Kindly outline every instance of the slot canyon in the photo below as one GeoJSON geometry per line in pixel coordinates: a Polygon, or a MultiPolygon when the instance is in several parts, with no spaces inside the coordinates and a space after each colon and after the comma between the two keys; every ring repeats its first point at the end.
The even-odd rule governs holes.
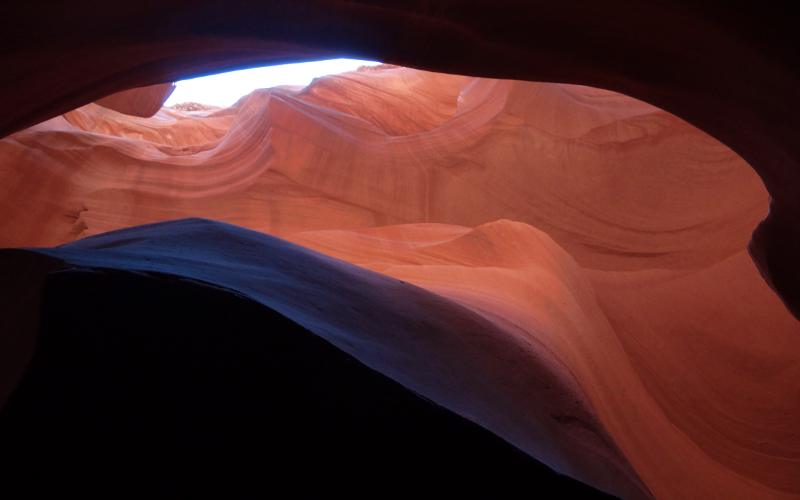
{"type": "Polygon", "coordinates": [[[5,465],[0,494],[7,499],[68,492],[102,496],[314,497],[324,495],[371,498],[396,494],[498,498],[800,499],[800,81],[800,40],[783,4],[669,1],[450,1],[170,2],[106,3],[80,0],[67,3],[13,3],[0,21],[0,210],[0,454],[5,465]],[[384,62],[314,79],[309,85],[257,89],[225,108],[194,102],[165,106],[178,80],[243,68],[347,56],[384,62]]]}

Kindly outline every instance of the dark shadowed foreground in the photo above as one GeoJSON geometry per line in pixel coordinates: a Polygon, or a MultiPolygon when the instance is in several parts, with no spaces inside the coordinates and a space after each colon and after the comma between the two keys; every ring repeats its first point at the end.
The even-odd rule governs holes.
{"type": "MultiPolygon", "coordinates": [[[[351,498],[372,498],[409,490],[473,496],[510,496],[521,488],[545,493],[553,489],[574,498],[605,497],[594,489],[553,472],[493,434],[399,385],[282,315],[236,291],[173,275],[134,269],[160,265],[148,262],[155,254],[104,250],[102,236],[71,253],[66,249],[48,251],[81,263],[47,274],[43,286],[40,329],[33,359],[0,416],[0,449],[10,481],[32,497],[44,494],[181,495],[213,492],[224,496],[286,494],[291,498],[319,492],[351,498]]],[[[201,257],[206,238],[229,239],[228,251],[250,236],[227,225],[190,221],[114,233],[115,246],[142,244],[167,232],[196,236],[174,250],[201,257]]],[[[303,265],[303,259],[281,260],[302,250],[285,242],[284,252],[271,254],[287,269],[303,265]]],[[[161,255],[163,266],[171,257],[161,255]]]]}

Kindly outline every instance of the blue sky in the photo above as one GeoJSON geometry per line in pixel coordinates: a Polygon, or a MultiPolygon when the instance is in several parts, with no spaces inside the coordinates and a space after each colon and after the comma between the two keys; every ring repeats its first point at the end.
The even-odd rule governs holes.
{"type": "Polygon", "coordinates": [[[350,59],[334,59],[329,60],[270,66],[234,71],[176,82],[176,89],[164,105],[168,106],[185,102],[192,102],[223,107],[230,106],[243,96],[259,88],[267,88],[282,85],[307,85],[316,77],[350,71],[364,65],[378,65],[378,62],[350,59]]]}

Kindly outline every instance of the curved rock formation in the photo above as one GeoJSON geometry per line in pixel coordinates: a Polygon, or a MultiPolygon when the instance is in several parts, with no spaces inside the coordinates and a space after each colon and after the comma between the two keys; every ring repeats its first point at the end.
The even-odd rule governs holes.
{"type": "Polygon", "coordinates": [[[130,89],[110,95],[98,100],[96,103],[102,106],[122,113],[142,117],[150,117],[156,114],[175,89],[174,83],[163,83],[146,87],[130,89]]]}
{"type": "MultiPolygon", "coordinates": [[[[246,498],[261,496],[325,497],[336,494],[368,499],[392,484],[390,497],[409,496],[422,489],[431,494],[464,497],[513,496],[525,490],[557,491],[572,498],[611,498],[579,482],[554,473],[488,431],[415,394],[283,316],[239,292],[172,275],[139,271],[73,267],[47,275],[42,312],[44,320],[30,368],[0,417],[0,455],[5,463],[2,490],[7,496],[37,497],[80,492],[81,497],[188,495],[246,498]]],[[[154,239],[166,231],[193,239],[187,243],[208,249],[207,257],[237,250],[213,239],[218,237],[235,244],[246,243],[295,261],[305,253],[289,244],[209,221],[187,221],[145,231],[154,239]]],[[[394,303],[377,305],[395,319],[412,319],[394,303]]],[[[321,260],[322,266],[359,281],[359,274],[321,260]]],[[[289,278],[289,288],[302,284],[275,266],[273,277],[289,278]]],[[[28,253],[29,264],[42,263],[42,255],[28,253]]],[[[420,291],[406,286],[408,296],[420,298],[420,291]]]]}
{"type": "MultiPolygon", "coordinates": [[[[768,213],[770,198],[758,176],[741,157],[703,132],[667,112],[618,93],[582,86],[473,78],[384,66],[317,80],[306,89],[284,88],[256,91],[228,109],[163,109],[151,119],[132,117],[90,104],[0,140],[0,206],[7,216],[0,223],[2,246],[50,246],[98,235],[10,262],[42,261],[42,266],[104,268],[173,274],[228,289],[251,298],[333,343],[370,367],[484,427],[560,471],[625,498],[790,498],[800,496],[800,325],[759,274],[746,251],[751,232],[768,213]],[[223,224],[191,219],[102,234],[123,227],[194,216],[216,219],[287,239],[304,247],[223,224]]],[[[19,354],[29,359],[31,345],[17,340],[19,354]]],[[[8,315],[23,317],[21,306],[8,315]]]]}
{"type": "Polygon", "coordinates": [[[102,5],[86,0],[59,5],[19,2],[8,6],[0,23],[0,44],[5,49],[0,58],[4,70],[0,92],[0,135],[5,135],[122,90],[253,65],[348,55],[451,73],[580,84],[615,90],[661,107],[693,123],[732,148],[758,172],[772,197],[770,212],[753,237],[750,250],[763,275],[796,316],[800,314],[800,229],[795,221],[800,210],[800,147],[795,137],[800,129],[800,74],[798,70],[798,37],[790,2],[779,1],[767,7],[754,3],[668,1],[647,4],[626,0],[605,1],[521,2],[514,0],[459,2],[422,0],[400,3],[383,0],[287,2],[234,0],[222,3],[212,0],[174,1],[169,4],[102,5]]]}
{"type": "MultiPolygon", "coordinates": [[[[556,355],[509,325],[497,322],[440,295],[325,256],[266,235],[207,220],[189,219],[111,232],[48,251],[30,252],[49,267],[55,260],[62,269],[76,268],[155,273],[208,283],[253,300],[319,336],[371,368],[387,376],[415,392],[487,428],[560,471],[627,498],[645,498],[647,490],[636,477],[592,411],[586,399],[556,355]]],[[[271,327],[259,332],[257,322],[255,335],[270,335],[271,327]]]]}
{"type": "Polygon", "coordinates": [[[16,217],[3,219],[0,243],[6,246],[47,246],[127,226],[188,216],[204,216],[279,235],[314,229],[344,229],[401,223],[434,222],[472,226],[502,218],[522,221],[545,230],[581,262],[593,267],[634,269],[658,256],[666,265],[687,268],[705,265],[742,250],[754,226],[767,214],[767,193],[745,162],[724,146],[668,113],[615,93],[585,87],[479,79],[386,67],[321,79],[306,89],[281,88],[254,92],[229,109],[187,113],[166,109],[152,120],[135,119],[91,104],[0,141],[3,182],[0,204],[16,217]],[[39,150],[67,149],[74,154],[43,157],[39,150]]]}

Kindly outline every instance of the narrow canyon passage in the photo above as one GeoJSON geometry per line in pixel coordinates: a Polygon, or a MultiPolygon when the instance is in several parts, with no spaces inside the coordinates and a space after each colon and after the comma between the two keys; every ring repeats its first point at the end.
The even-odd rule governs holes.
{"type": "MultiPolygon", "coordinates": [[[[170,90],[167,86],[87,105],[0,139],[0,246],[30,250],[5,251],[4,273],[14,273],[13,257],[24,251],[41,277],[57,269],[111,269],[172,275],[233,291],[317,335],[375,371],[488,430],[557,471],[622,498],[796,498],[800,490],[800,325],[759,273],[746,249],[755,228],[768,214],[770,198],[760,178],[742,158],[714,138],[667,112],[619,93],[584,86],[457,76],[384,65],[318,79],[308,86],[256,90],[227,109],[198,105],[163,107],[152,117],[133,116],[132,107],[148,108],[170,90]]],[[[7,311],[9,325],[21,325],[22,309],[7,311]]]]}

